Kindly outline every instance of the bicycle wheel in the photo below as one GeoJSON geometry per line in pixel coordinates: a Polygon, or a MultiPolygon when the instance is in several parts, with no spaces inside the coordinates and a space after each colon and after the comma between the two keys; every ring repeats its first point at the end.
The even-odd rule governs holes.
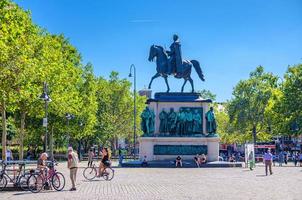
{"type": "Polygon", "coordinates": [[[86,167],[83,172],[83,176],[88,180],[93,180],[97,175],[97,171],[95,167],[86,167]]]}
{"type": "Polygon", "coordinates": [[[57,173],[53,174],[51,181],[53,187],[56,191],[60,191],[64,189],[65,185],[65,178],[63,174],[59,172],[55,172],[57,173]]]}
{"type": "Polygon", "coordinates": [[[27,186],[29,175],[30,174],[26,175],[23,175],[20,177],[18,185],[22,190],[27,191],[28,189],[28,184],[27,186]]]}
{"type": "Polygon", "coordinates": [[[114,175],[114,170],[110,167],[109,167],[105,169],[103,173],[103,176],[101,176],[105,179],[103,180],[110,181],[113,179],[114,175]]]}
{"type": "Polygon", "coordinates": [[[28,188],[32,193],[36,193],[40,192],[43,188],[44,184],[43,183],[43,179],[42,175],[35,174],[31,174],[33,175],[30,175],[27,181],[28,188]]]}
{"type": "Polygon", "coordinates": [[[0,191],[1,191],[5,188],[6,188],[7,183],[7,179],[3,174],[1,175],[0,176],[0,191]]]}

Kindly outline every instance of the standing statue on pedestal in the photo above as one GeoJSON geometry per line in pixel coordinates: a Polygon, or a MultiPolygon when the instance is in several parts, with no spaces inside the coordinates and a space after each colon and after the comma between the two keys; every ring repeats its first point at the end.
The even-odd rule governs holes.
{"type": "Polygon", "coordinates": [[[150,134],[154,133],[154,112],[149,109],[149,107],[146,107],[144,111],[142,112],[141,117],[141,127],[145,135],[146,134],[150,134]]]}
{"type": "Polygon", "coordinates": [[[171,134],[175,134],[176,128],[177,117],[177,113],[175,112],[173,108],[170,108],[170,112],[168,114],[168,132],[171,134]]]}
{"type": "Polygon", "coordinates": [[[201,132],[201,128],[202,120],[200,113],[199,114],[198,110],[194,110],[193,119],[193,132],[195,133],[199,133],[201,132]]]}
{"type": "Polygon", "coordinates": [[[180,92],[183,92],[185,84],[189,81],[192,88],[192,92],[194,92],[194,85],[191,76],[192,67],[193,67],[201,80],[204,81],[204,76],[200,66],[199,62],[195,60],[182,60],[181,51],[181,47],[178,35],[173,35],[173,42],[170,47],[170,51],[166,51],[162,46],[155,45],[151,45],[149,55],[148,61],[153,61],[156,57],[156,65],[157,65],[156,69],[157,73],[153,76],[149,84],[149,90],[151,87],[153,80],[159,77],[163,77],[167,86],[167,93],[170,89],[168,82],[168,76],[171,75],[178,79],[183,78],[184,82],[180,92]]]}
{"type": "Polygon", "coordinates": [[[165,110],[164,108],[160,113],[159,115],[160,123],[159,132],[162,133],[167,133],[168,131],[168,115],[166,111],[165,110]]]}
{"type": "Polygon", "coordinates": [[[183,136],[185,133],[185,127],[186,119],[186,115],[183,109],[181,108],[180,107],[179,112],[177,116],[177,128],[176,133],[180,135],[181,136],[183,136]]]}
{"type": "Polygon", "coordinates": [[[192,134],[193,120],[193,116],[192,112],[190,108],[187,108],[186,111],[186,121],[185,134],[187,135],[192,134]]]}
{"type": "Polygon", "coordinates": [[[155,131],[155,115],[154,111],[149,109],[149,110],[151,117],[150,124],[149,129],[150,127],[150,133],[154,133],[155,131]]]}
{"type": "Polygon", "coordinates": [[[210,109],[206,114],[205,119],[206,117],[206,128],[209,135],[215,134],[216,132],[217,127],[216,122],[215,116],[214,112],[213,107],[210,107],[210,109]]]}

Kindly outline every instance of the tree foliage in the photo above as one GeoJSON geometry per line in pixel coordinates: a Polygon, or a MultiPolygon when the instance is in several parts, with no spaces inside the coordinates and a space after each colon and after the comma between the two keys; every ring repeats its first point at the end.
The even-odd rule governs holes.
{"type": "MultiPolygon", "coordinates": [[[[83,64],[79,52],[63,34],[57,35],[49,33],[32,22],[30,12],[25,11],[9,0],[2,0],[0,4],[0,102],[1,118],[7,119],[7,112],[11,116],[9,124],[13,123],[17,133],[12,140],[20,146],[19,157],[23,159],[24,145],[39,146],[43,144],[42,137],[46,132],[42,125],[42,119],[45,114],[44,103],[39,97],[43,91],[43,83],[47,82],[49,88],[48,93],[52,100],[48,107],[48,135],[53,137],[56,146],[67,146],[69,137],[75,145],[80,141],[91,144],[96,143],[108,143],[114,146],[119,137],[131,140],[131,131],[133,115],[133,95],[130,91],[131,84],[128,80],[119,78],[117,73],[113,72],[108,80],[94,75],[92,63],[83,64]],[[71,113],[76,117],[67,124],[66,113],[71,113]]],[[[4,156],[7,134],[7,127],[10,134],[10,128],[6,120],[2,120],[2,142],[3,150],[2,155],[4,156]]],[[[137,96],[138,117],[144,105],[145,99],[137,96]]],[[[139,116],[136,121],[139,125],[139,116]]]]}
{"type": "Polygon", "coordinates": [[[259,140],[265,140],[269,139],[269,134],[271,123],[271,116],[266,112],[269,107],[270,102],[274,95],[274,90],[278,88],[278,84],[277,83],[278,77],[277,77],[270,73],[264,72],[264,68],[260,65],[256,70],[250,73],[250,77],[246,80],[242,80],[238,83],[234,89],[233,93],[233,97],[229,103],[228,109],[228,113],[230,118],[230,122],[235,126],[237,131],[243,134],[251,133],[253,129],[258,133],[259,140]]]}

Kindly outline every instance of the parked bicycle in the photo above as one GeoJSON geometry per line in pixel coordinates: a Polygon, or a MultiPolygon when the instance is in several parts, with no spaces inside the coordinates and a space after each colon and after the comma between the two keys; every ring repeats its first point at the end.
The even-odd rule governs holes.
{"type": "Polygon", "coordinates": [[[83,177],[84,175],[85,179],[90,180],[90,181],[96,178],[97,177],[101,177],[105,180],[107,181],[111,181],[114,177],[114,169],[110,166],[105,168],[103,172],[100,176],[97,176],[98,167],[94,164],[91,166],[89,166],[85,168],[83,172],[83,177]]]}
{"type": "Polygon", "coordinates": [[[20,164],[18,169],[7,169],[8,163],[7,163],[4,161],[2,161],[1,164],[2,165],[2,169],[0,172],[0,191],[7,187],[8,182],[12,182],[13,183],[15,187],[19,187],[23,190],[27,190],[28,189],[27,184],[27,180],[30,175],[30,171],[26,171],[25,169],[25,165],[24,163],[20,164]],[[14,175],[13,178],[7,173],[9,172],[17,172],[17,175],[14,175]]]}
{"type": "Polygon", "coordinates": [[[27,181],[27,183],[28,187],[31,192],[36,193],[40,192],[43,189],[55,189],[56,191],[60,191],[64,189],[65,185],[65,178],[63,174],[59,172],[56,171],[55,166],[56,165],[58,165],[58,163],[54,161],[48,163],[48,168],[47,168],[40,170],[36,170],[36,172],[30,175],[30,176],[27,181]]]}

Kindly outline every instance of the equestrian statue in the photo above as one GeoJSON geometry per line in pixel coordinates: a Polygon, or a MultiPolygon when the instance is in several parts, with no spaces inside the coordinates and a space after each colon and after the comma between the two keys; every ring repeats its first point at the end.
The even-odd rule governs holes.
{"type": "Polygon", "coordinates": [[[199,77],[202,81],[205,81],[204,76],[198,61],[194,60],[183,60],[181,53],[181,47],[178,35],[174,35],[173,38],[174,42],[170,45],[170,51],[166,51],[163,47],[156,45],[152,45],[150,48],[149,57],[148,59],[151,63],[155,57],[157,66],[156,69],[157,73],[153,76],[149,84],[149,90],[151,87],[153,80],[159,77],[163,77],[167,86],[167,93],[170,89],[168,82],[168,76],[173,76],[178,79],[185,79],[181,89],[182,93],[188,80],[190,83],[192,88],[192,92],[194,92],[194,86],[193,81],[191,77],[192,66],[193,66],[199,77]]]}

